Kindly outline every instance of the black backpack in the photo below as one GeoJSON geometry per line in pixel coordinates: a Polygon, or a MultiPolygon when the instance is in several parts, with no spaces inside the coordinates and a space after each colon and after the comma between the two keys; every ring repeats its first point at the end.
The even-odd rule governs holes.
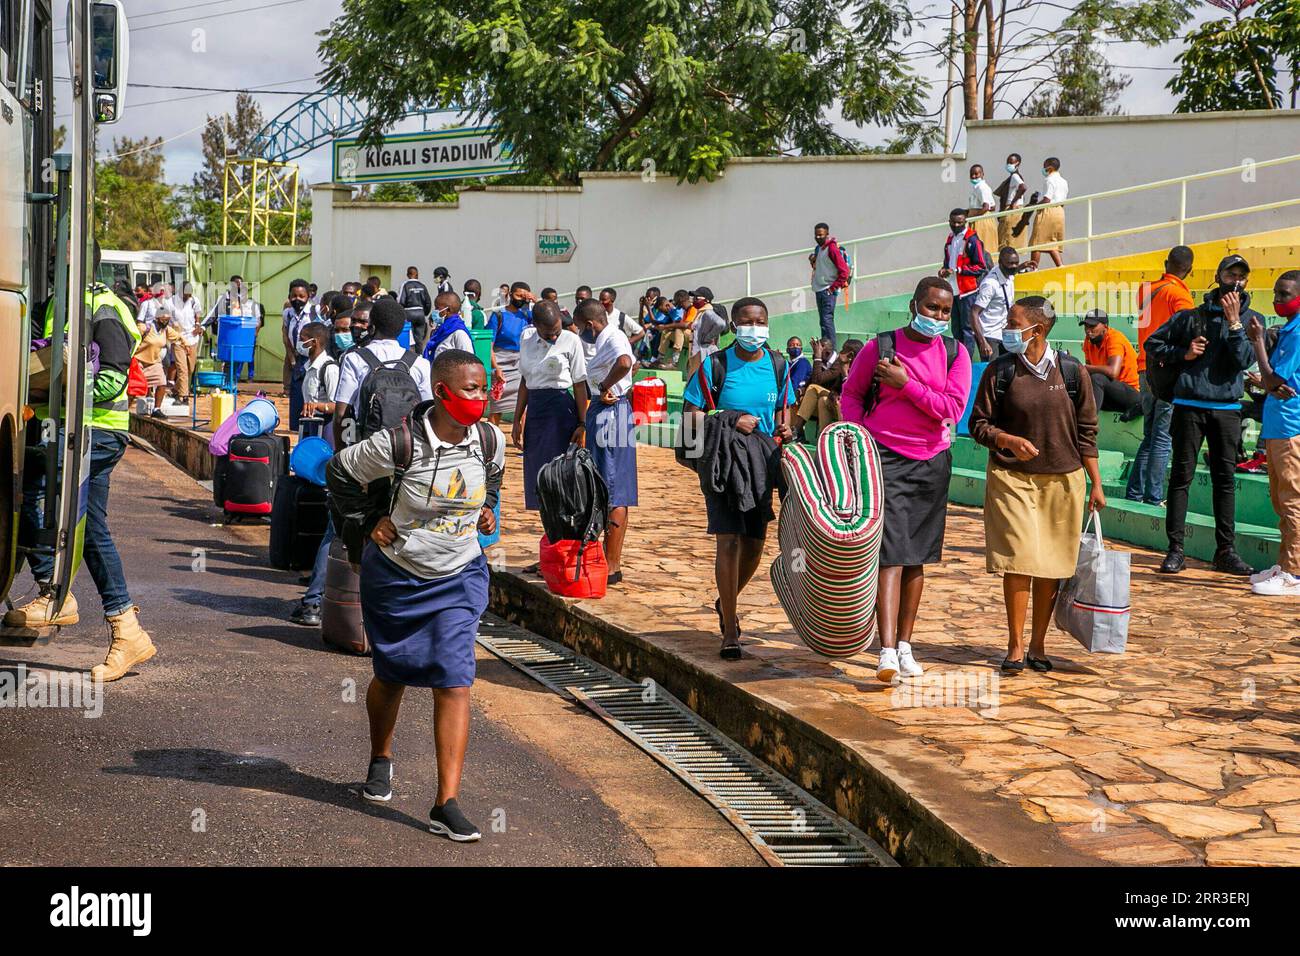
{"type": "Polygon", "coordinates": [[[383,429],[399,425],[422,400],[411,370],[420,353],[410,347],[399,359],[381,362],[366,346],[356,349],[369,367],[369,371],[361,383],[352,407],[357,429],[356,441],[361,441],[383,429]]]}
{"type": "MultiPolygon", "coordinates": [[[[876,338],[878,350],[877,362],[886,359],[892,360],[896,355],[896,342],[897,330],[887,330],[877,333],[876,338]]],[[[880,391],[880,383],[873,378],[872,384],[865,398],[864,407],[864,413],[870,413],[878,403],[880,391]]],[[[955,339],[945,335],[942,338],[946,349],[947,369],[949,373],[957,357],[959,346],[955,339]]]]}
{"type": "Polygon", "coordinates": [[[537,493],[541,517],[547,539],[553,543],[564,540],[581,541],[575,571],[575,582],[581,574],[582,556],[588,543],[595,541],[606,528],[609,508],[609,490],[588,449],[571,444],[566,451],[541,467],[537,479],[537,493]]]}
{"type": "MultiPolygon", "coordinates": [[[[1082,364],[1065,350],[1057,350],[1057,363],[1065,383],[1067,393],[1073,402],[1077,404],[1083,377],[1082,364]]],[[[993,360],[995,377],[994,388],[995,398],[1000,402],[1007,392],[1014,377],[1016,355],[1006,353],[993,360]]]]}

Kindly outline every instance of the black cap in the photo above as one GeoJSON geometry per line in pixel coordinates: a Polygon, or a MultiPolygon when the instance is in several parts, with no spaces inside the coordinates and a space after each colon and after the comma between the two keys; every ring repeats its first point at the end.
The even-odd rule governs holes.
{"type": "Polygon", "coordinates": [[[694,298],[701,298],[711,302],[713,299],[713,294],[711,289],[702,286],[688,293],[694,298]]]}
{"type": "Polygon", "coordinates": [[[440,266],[434,269],[433,276],[438,277],[445,278],[449,277],[449,272],[445,266],[440,266]]]}
{"type": "Polygon", "coordinates": [[[1250,270],[1250,266],[1244,258],[1237,254],[1230,254],[1221,260],[1215,272],[1216,277],[1227,269],[1236,266],[1242,266],[1249,275],[1250,270]]]}
{"type": "Polygon", "coordinates": [[[1079,324],[1090,326],[1100,324],[1108,325],[1108,313],[1103,309],[1095,308],[1087,312],[1079,324]]]}

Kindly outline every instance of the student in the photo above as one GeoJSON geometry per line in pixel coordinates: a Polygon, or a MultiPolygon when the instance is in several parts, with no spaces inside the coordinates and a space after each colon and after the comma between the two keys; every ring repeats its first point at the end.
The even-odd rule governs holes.
{"type": "Polygon", "coordinates": [[[449,270],[444,266],[439,266],[434,269],[433,275],[435,280],[438,293],[454,292],[454,287],[451,281],[449,270]]]}
{"type": "Polygon", "coordinates": [[[1235,551],[1235,474],[1241,431],[1241,398],[1244,392],[1244,371],[1255,362],[1254,348],[1245,335],[1245,324],[1253,318],[1263,324],[1263,316],[1249,308],[1250,296],[1245,290],[1250,270],[1247,260],[1236,254],[1223,258],[1215,272],[1216,284],[1199,307],[1178,313],[1145,341],[1148,363],[1174,366],[1177,377],[1173,390],[1171,425],[1172,458],[1165,523],[1170,548],[1158,572],[1175,575],[1185,569],[1184,541],[1189,492],[1203,444],[1208,444],[1216,545],[1213,569],[1229,575],[1248,576],[1253,570],[1235,551]]]}
{"type": "Polygon", "coordinates": [[[1108,313],[1104,309],[1096,308],[1088,312],[1079,324],[1085,328],[1085,339],[1083,345],[1085,366],[1091,380],[1098,411],[1120,412],[1120,421],[1128,421],[1140,414],[1141,404],[1137,366],[1137,356],[1133,346],[1121,332],[1109,327],[1108,313]]]}
{"type": "Polygon", "coordinates": [[[857,356],[863,347],[862,340],[848,339],[836,357],[835,362],[829,366],[814,367],[796,411],[791,418],[791,427],[796,436],[802,434],[804,425],[817,418],[819,430],[841,419],[841,393],[857,356]]]}
{"type": "Polygon", "coordinates": [[[594,336],[595,350],[586,364],[587,390],[591,398],[585,417],[585,431],[588,449],[609,490],[609,512],[604,544],[609,571],[607,583],[614,586],[623,580],[621,558],[629,520],[629,508],[638,505],[637,463],[635,429],[631,403],[631,375],[634,359],[627,337],[610,320],[608,313],[599,301],[585,300],[574,314],[575,328],[590,337],[594,336]]]}
{"type": "Polygon", "coordinates": [[[418,267],[412,265],[406,269],[406,278],[395,293],[395,297],[407,313],[407,318],[411,325],[411,343],[421,349],[428,338],[430,317],[433,309],[433,301],[427,286],[420,280],[418,267]]]}
{"type": "Polygon", "coordinates": [[[520,347],[520,382],[511,437],[512,445],[523,450],[523,473],[525,508],[536,511],[539,507],[536,490],[537,476],[542,466],[563,453],[571,443],[582,444],[585,436],[584,424],[588,409],[587,365],[580,340],[575,332],[563,329],[559,303],[544,299],[533,309],[533,324],[523,332],[520,347]]]}
{"type": "Polygon", "coordinates": [[[1147,380],[1145,340],[1176,313],[1193,308],[1194,302],[1185,281],[1193,266],[1194,256],[1190,247],[1180,245],[1172,248],[1165,261],[1163,276],[1154,283],[1144,283],[1138,294],[1138,370],[1144,420],[1144,433],[1131,466],[1126,491],[1126,499],[1160,506],[1165,500],[1165,479],[1172,448],[1169,429],[1173,405],[1156,397],[1147,380]]]}
{"type": "Polygon", "coordinates": [[[154,405],[152,417],[163,417],[162,406],[168,387],[164,364],[165,355],[172,346],[184,342],[180,330],[171,323],[172,307],[170,298],[161,297],[150,300],[155,305],[153,319],[146,323],[138,323],[141,335],[135,354],[147,383],[152,389],[154,405]]]}
{"type": "MultiPolygon", "coordinates": [[[[732,305],[732,321],[736,335],[733,345],[705,358],[696,374],[688,381],[683,396],[683,418],[695,417],[694,434],[703,434],[700,419],[711,404],[719,409],[743,412],[735,428],[746,435],[756,430],[782,441],[790,440],[788,371],[778,377],[778,359],[767,346],[769,323],[767,306],[758,298],[744,297],[732,305]],[[713,362],[721,362],[725,370],[721,392],[712,397],[713,362]],[[705,395],[701,381],[708,384],[713,402],[705,395]]],[[[775,517],[769,492],[768,498],[746,512],[733,509],[725,495],[705,494],[708,534],[716,536],[715,576],[718,592],[717,609],[722,637],[720,656],[728,661],[741,659],[740,629],[737,608],[738,596],[755,574],[761,559],[768,525],[775,517]]]]}
{"type": "MultiPolygon", "coordinates": [[[[1023,206],[1023,198],[1027,190],[1026,182],[1020,172],[1021,156],[1017,153],[1010,153],[1007,158],[1005,166],[1007,177],[993,192],[999,203],[999,211],[1018,209],[1023,206]]],[[[1008,215],[998,219],[998,248],[1013,246],[1018,252],[1024,249],[1028,243],[1027,216],[1008,215]]]]}
{"type": "MultiPolygon", "coordinates": [[[[1063,265],[1062,253],[1064,237],[1065,213],[1063,206],[1050,204],[1060,203],[1068,198],[1068,183],[1060,174],[1060,160],[1055,157],[1045,159],[1042,172],[1045,178],[1044,187],[1034,219],[1030,246],[1050,245],[1046,250],[1056,267],[1063,265]]],[[[1031,268],[1038,269],[1042,250],[1035,248],[1031,255],[1031,268]]]]}
{"type": "Polygon", "coordinates": [[[867,342],[843,386],[843,419],[863,426],[877,442],[884,486],[884,523],[877,593],[877,620],[881,646],[876,677],[884,683],[893,683],[895,676],[916,677],[924,672],[914,657],[911,640],[924,587],[924,565],[941,561],[952,467],[951,441],[948,424],[961,418],[971,386],[970,354],[942,335],[948,329],[953,305],[953,291],[942,278],[926,277],[919,282],[909,305],[910,325],[892,332],[893,358],[880,359],[880,335],[867,342]]]}
{"type": "Polygon", "coordinates": [[[310,295],[307,281],[300,278],[290,281],[288,302],[282,313],[282,342],[284,349],[283,385],[289,398],[289,427],[291,431],[297,431],[302,411],[302,388],[308,359],[299,334],[306,325],[319,321],[318,309],[309,302],[310,295]]]}
{"type": "Polygon", "coordinates": [[[851,277],[850,268],[835,238],[830,235],[828,223],[820,222],[814,226],[815,247],[809,258],[812,275],[811,284],[816,300],[822,337],[835,340],[835,306],[838,292],[848,287],[851,277]]]}
{"type": "Polygon", "coordinates": [[[788,373],[792,397],[798,397],[811,378],[812,372],[812,365],[808,358],[803,355],[802,340],[797,336],[792,336],[787,342],[787,353],[790,365],[788,373]]]}
{"type": "Polygon", "coordinates": [[[657,369],[674,369],[679,367],[682,350],[690,343],[692,335],[692,326],[697,310],[691,302],[691,294],[686,290],[677,290],[674,294],[670,320],[660,325],[660,342],[658,350],[658,361],[654,364],[657,369]]]}
{"type": "Polygon", "coordinates": [[[693,374],[694,370],[706,356],[717,352],[721,335],[726,331],[727,323],[718,313],[713,302],[713,294],[710,288],[703,286],[689,293],[696,313],[691,325],[690,340],[690,355],[688,360],[687,375],[693,374]]]}
{"type": "Polygon", "coordinates": [[[987,273],[980,281],[970,306],[970,326],[975,340],[977,353],[982,361],[988,362],[1002,353],[1001,336],[1011,304],[1015,301],[1015,276],[1019,270],[1019,253],[1011,246],[1005,246],[999,251],[998,265],[987,273]]]}
{"type": "Polygon", "coordinates": [[[463,288],[462,301],[470,315],[471,323],[471,328],[476,329],[486,328],[486,315],[480,303],[481,295],[481,283],[476,279],[469,279],[464,284],[463,288]]]}
{"type": "Polygon", "coordinates": [[[1086,496],[1089,510],[1101,510],[1106,504],[1099,473],[1096,440],[1098,423],[1093,392],[1078,360],[1047,345],[1056,314],[1046,299],[1033,295],[1014,303],[1002,334],[1006,352],[986,369],[978,387],[970,421],[971,437],[990,449],[984,508],[987,571],[1002,574],[1008,626],[1008,652],[1001,666],[1004,673],[1014,676],[1028,666],[1039,672],[1053,669],[1045,654],[1045,639],[1061,581],[1075,574],[1086,496]],[[1026,654],[1023,631],[1031,591],[1033,603],[1030,643],[1026,654]],[[1086,494],[1085,474],[1091,482],[1091,492],[1086,494]]]}
{"type": "MultiPolygon", "coordinates": [[[[973,164],[970,168],[970,182],[971,188],[968,200],[968,219],[986,214],[997,210],[996,199],[991,188],[985,180],[983,167],[979,164],[973,164]]],[[[989,254],[1000,246],[998,239],[998,220],[989,218],[980,218],[973,224],[981,243],[989,254]]]]}
{"type": "Polygon", "coordinates": [[[1264,404],[1261,440],[1266,450],[1270,495],[1274,509],[1279,518],[1280,541],[1277,564],[1251,578],[1253,594],[1267,596],[1300,597],[1300,269],[1282,273],[1274,286],[1274,310],[1285,322],[1276,332],[1276,341],[1271,349],[1267,349],[1265,330],[1261,323],[1252,320],[1247,329],[1259,363],[1263,384],[1268,393],[1264,404]]]}
{"type": "MultiPolygon", "coordinates": [[[[370,308],[365,320],[370,329],[368,334],[357,342],[341,359],[339,379],[334,392],[334,431],[335,447],[341,448],[354,443],[360,436],[353,433],[351,426],[365,410],[351,407],[361,386],[373,368],[371,362],[386,363],[403,359],[409,350],[396,341],[406,322],[406,313],[394,299],[382,297],[370,308]]],[[[430,363],[422,357],[416,357],[409,367],[410,375],[423,401],[431,398],[430,363]]],[[[352,320],[354,330],[362,313],[355,309],[352,320]]]]}
{"type": "Polygon", "coordinates": [[[952,209],[949,219],[950,231],[945,241],[938,276],[949,281],[955,297],[952,313],[952,337],[966,347],[971,356],[975,354],[976,342],[971,327],[969,306],[974,301],[980,281],[992,268],[991,260],[975,229],[967,225],[965,209],[952,209]]]}
{"type": "Polygon", "coordinates": [[[425,357],[431,361],[443,351],[454,350],[473,352],[473,341],[461,315],[462,301],[459,295],[453,291],[444,291],[438,293],[434,303],[438,324],[432,333],[424,350],[425,357]]]}
{"type": "MultiPolygon", "coordinates": [[[[387,802],[392,798],[394,732],[405,687],[432,687],[438,784],[436,800],[429,814],[431,831],[462,843],[479,839],[481,834],[456,804],[469,737],[471,686],[475,676],[475,643],[479,622],[488,604],[488,567],[476,535],[495,530],[493,507],[498,499],[504,462],[504,441],[495,426],[478,424],[486,408],[488,387],[484,367],[472,353],[452,350],[437,356],[431,371],[434,398],[417,406],[409,418],[413,451],[411,463],[394,492],[391,513],[376,517],[366,512],[366,483],[394,476],[399,469],[389,428],[337,454],[327,469],[330,490],[344,515],[363,517],[370,536],[361,561],[360,598],[363,621],[372,646],[373,677],[366,696],[371,741],[370,764],[361,796],[370,802],[387,802]],[[496,448],[485,449],[485,428],[496,448]]],[[[376,308],[376,322],[387,324],[381,303],[376,308]]]]}
{"type": "Polygon", "coordinates": [[[531,308],[536,299],[527,283],[519,281],[509,287],[509,296],[506,305],[492,314],[487,321],[487,328],[494,332],[493,349],[493,366],[500,374],[503,383],[500,390],[492,389],[496,397],[492,400],[490,420],[495,424],[499,424],[503,415],[513,414],[516,402],[519,379],[519,346],[522,333],[531,321],[531,308]]]}
{"type": "Polygon", "coordinates": [[[616,327],[627,337],[635,355],[638,347],[645,337],[645,332],[642,326],[636,320],[615,306],[617,291],[607,286],[599,293],[599,301],[609,317],[608,321],[616,327]]]}

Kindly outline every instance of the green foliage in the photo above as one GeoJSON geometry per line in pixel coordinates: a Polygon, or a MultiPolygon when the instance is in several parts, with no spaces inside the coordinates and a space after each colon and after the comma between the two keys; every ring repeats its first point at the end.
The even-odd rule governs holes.
{"type": "Polygon", "coordinates": [[[97,164],[95,193],[96,237],[104,249],[172,249],[178,239],[173,221],[175,210],[171,187],[164,182],[161,139],[122,139],[114,141],[114,156],[97,164]]]}
{"type": "Polygon", "coordinates": [[[361,135],[373,142],[411,106],[464,107],[476,121],[496,121],[526,169],[550,182],[573,182],[583,169],[650,172],[692,182],[716,177],[735,155],[851,153],[861,145],[836,134],[827,115],[838,99],[843,117],[857,124],[891,124],[921,113],[926,85],[907,68],[896,47],[908,27],[909,16],[902,0],[732,0],[722,3],[693,0],[344,0],[344,12],[322,35],[323,81],[368,104],[370,114],[361,135]]]}
{"type": "Polygon", "coordinates": [[[1020,111],[1022,115],[1036,117],[1110,115],[1121,113],[1117,97],[1131,84],[1131,78],[1115,72],[1104,55],[1094,44],[1090,35],[1081,35],[1074,43],[1058,51],[1054,58],[1054,71],[1051,83],[1039,88],[1020,111]]]}
{"type": "Polygon", "coordinates": [[[1231,15],[1204,23],[1188,36],[1185,50],[1175,58],[1181,70],[1166,86],[1179,97],[1176,112],[1192,112],[1280,108],[1283,104],[1283,94],[1278,85],[1279,63],[1292,70],[1291,97],[1294,106],[1296,86],[1295,70],[1300,64],[1300,0],[1266,0],[1256,6],[1247,0],[1225,0],[1216,4],[1230,10],[1231,15]],[[1243,16],[1245,9],[1255,6],[1255,16],[1243,16]]]}

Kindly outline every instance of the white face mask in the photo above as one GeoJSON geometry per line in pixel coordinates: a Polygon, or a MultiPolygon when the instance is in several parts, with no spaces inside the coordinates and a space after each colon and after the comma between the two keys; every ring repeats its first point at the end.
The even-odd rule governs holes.
{"type": "Polygon", "coordinates": [[[765,345],[769,336],[769,326],[737,326],[735,336],[738,344],[747,351],[757,351],[765,345]]]}

